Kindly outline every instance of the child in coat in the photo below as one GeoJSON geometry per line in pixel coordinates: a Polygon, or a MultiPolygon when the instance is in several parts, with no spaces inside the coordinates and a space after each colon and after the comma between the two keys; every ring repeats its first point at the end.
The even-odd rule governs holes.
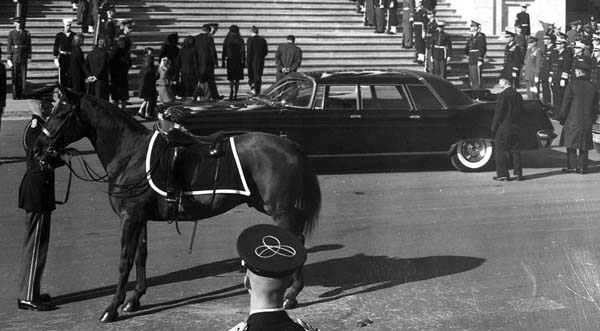
{"type": "Polygon", "coordinates": [[[161,103],[170,103],[175,101],[174,87],[177,83],[177,73],[174,69],[170,60],[166,57],[161,59],[158,71],[159,76],[158,83],[158,93],[161,103]]]}

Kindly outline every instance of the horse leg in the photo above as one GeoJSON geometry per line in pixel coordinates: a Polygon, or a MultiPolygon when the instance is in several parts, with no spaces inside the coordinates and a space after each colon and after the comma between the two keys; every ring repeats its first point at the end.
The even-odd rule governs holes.
{"type": "Polygon", "coordinates": [[[147,222],[143,226],[139,239],[137,248],[135,261],[136,267],[136,277],[137,283],[135,291],[133,295],[125,304],[122,309],[125,312],[134,312],[139,310],[140,306],[140,299],[146,292],[147,287],[146,276],[147,247],[147,222]]]}
{"type": "MultiPolygon", "coordinates": [[[[281,213],[275,216],[274,219],[278,226],[288,230],[298,237],[304,246],[305,239],[302,234],[305,223],[305,218],[304,213],[295,207],[292,212],[281,213]]],[[[302,290],[304,286],[304,281],[301,268],[293,273],[292,278],[293,282],[285,295],[284,306],[285,309],[293,309],[298,305],[297,296],[302,290]]]]}
{"type": "Polygon", "coordinates": [[[130,272],[133,265],[133,260],[136,248],[137,248],[141,231],[143,226],[139,223],[137,223],[129,216],[123,217],[123,223],[121,237],[121,249],[119,269],[119,276],[115,294],[112,301],[101,316],[99,320],[103,323],[112,322],[118,320],[118,315],[117,308],[125,301],[126,287],[130,272]]]}

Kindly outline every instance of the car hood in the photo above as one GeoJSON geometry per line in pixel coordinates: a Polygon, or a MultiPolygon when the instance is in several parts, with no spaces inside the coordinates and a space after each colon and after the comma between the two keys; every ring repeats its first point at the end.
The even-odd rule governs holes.
{"type": "Polygon", "coordinates": [[[241,111],[246,112],[272,110],[276,109],[268,104],[257,99],[243,99],[245,100],[230,101],[202,102],[194,101],[170,106],[164,113],[164,117],[174,122],[178,122],[188,117],[202,115],[211,115],[229,113],[241,111]]]}

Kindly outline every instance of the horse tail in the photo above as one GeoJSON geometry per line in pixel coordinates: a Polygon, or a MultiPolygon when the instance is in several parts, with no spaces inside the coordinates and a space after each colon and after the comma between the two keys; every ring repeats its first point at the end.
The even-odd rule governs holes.
{"type": "Polygon", "coordinates": [[[301,197],[298,202],[298,207],[304,214],[305,218],[304,234],[308,236],[317,227],[321,206],[321,198],[322,200],[320,185],[317,177],[311,166],[308,163],[305,159],[304,166],[301,197]]]}

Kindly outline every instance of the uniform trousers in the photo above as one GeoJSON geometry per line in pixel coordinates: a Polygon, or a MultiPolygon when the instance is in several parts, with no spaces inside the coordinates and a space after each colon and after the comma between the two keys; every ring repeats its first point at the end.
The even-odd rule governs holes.
{"type": "Polygon", "coordinates": [[[519,139],[517,134],[511,134],[507,135],[498,132],[495,136],[496,156],[495,154],[496,172],[498,177],[508,177],[509,175],[510,160],[512,159],[512,164],[515,175],[522,175],[522,171],[520,149],[519,139]]]}
{"type": "Polygon", "coordinates": [[[562,103],[564,96],[565,91],[566,87],[561,87],[559,83],[555,84],[553,83],[551,89],[552,87],[552,95],[553,99],[552,100],[552,104],[553,106],[558,108],[559,110],[562,105],[562,103]]]}
{"type": "Polygon", "coordinates": [[[550,105],[552,102],[552,97],[551,86],[549,82],[540,78],[541,82],[540,83],[542,95],[542,103],[545,104],[550,105]]]}
{"type": "Polygon", "coordinates": [[[480,89],[481,87],[481,80],[482,74],[481,67],[476,63],[474,64],[470,64],[468,65],[469,69],[469,74],[471,89],[480,89]]]}
{"type": "Polygon", "coordinates": [[[539,84],[535,83],[535,81],[531,80],[527,80],[526,83],[527,95],[529,100],[539,100],[539,84]]]}
{"type": "Polygon", "coordinates": [[[27,74],[27,69],[28,65],[26,61],[21,63],[13,63],[12,72],[13,97],[15,99],[20,97],[22,93],[26,90],[27,74]]]}
{"type": "Polygon", "coordinates": [[[378,6],[375,9],[375,14],[376,32],[381,33],[385,31],[386,24],[385,9],[378,6]]]}
{"type": "MultiPolygon", "coordinates": [[[[413,46],[413,32],[412,23],[408,18],[404,17],[403,18],[403,47],[406,48],[412,48],[413,46]]],[[[407,11],[402,14],[407,16],[409,15],[407,11]]]]}
{"type": "Polygon", "coordinates": [[[25,235],[23,245],[21,267],[21,276],[19,286],[18,298],[22,300],[32,301],[36,301],[40,299],[40,285],[42,276],[46,262],[49,244],[51,221],[51,212],[34,212],[26,212],[25,223],[26,221],[25,235]]]}
{"type": "Polygon", "coordinates": [[[588,156],[589,152],[585,149],[579,149],[567,148],[567,168],[570,169],[576,168],[580,170],[587,171],[588,169],[588,156]]]}
{"type": "Polygon", "coordinates": [[[447,62],[444,58],[443,60],[433,59],[433,73],[438,76],[445,78],[446,78],[446,72],[447,62]]]}

